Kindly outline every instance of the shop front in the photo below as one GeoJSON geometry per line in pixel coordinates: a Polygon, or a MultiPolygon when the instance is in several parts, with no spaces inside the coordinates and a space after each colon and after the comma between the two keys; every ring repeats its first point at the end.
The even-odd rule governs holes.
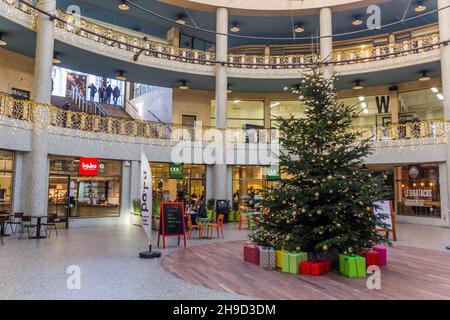
{"type": "Polygon", "coordinates": [[[164,163],[151,163],[153,194],[154,192],[153,199],[157,201],[173,201],[182,198],[188,203],[193,203],[205,197],[206,183],[206,169],[205,165],[182,164],[164,163]]]}
{"type": "Polygon", "coordinates": [[[396,198],[398,215],[405,216],[436,218],[440,219],[442,214],[441,209],[440,187],[439,180],[439,164],[416,164],[396,168],[396,175],[397,187],[396,198]]]}
{"type": "Polygon", "coordinates": [[[109,217],[118,217],[120,214],[120,204],[121,172],[122,162],[120,161],[91,158],[77,158],[50,156],[50,163],[49,189],[48,202],[49,200],[48,210],[49,214],[55,213],[62,218],[86,218],[109,217]]]}
{"type": "Polygon", "coordinates": [[[14,153],[10,151],[0,150],[0,212],[5,212],[10,213],[13,196],[13,182],[14,160],[14,153]]]}

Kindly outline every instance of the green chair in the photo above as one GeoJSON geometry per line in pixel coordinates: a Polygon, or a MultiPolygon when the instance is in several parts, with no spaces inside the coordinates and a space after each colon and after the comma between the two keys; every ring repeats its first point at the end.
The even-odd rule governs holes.
{"type": "Polygon", "coordinates": [[[255,219],[253,218],[255,218],[254,215],[250,214],[246,214],[248,217],[250,226],[250,230],[254,230],[256,227],[255,219]]]}
{"type": "Polygon", "coordinates": [[[207,210],[207,218],[212,220],[213,219],[214,211],[212,210],[207,210]]]}

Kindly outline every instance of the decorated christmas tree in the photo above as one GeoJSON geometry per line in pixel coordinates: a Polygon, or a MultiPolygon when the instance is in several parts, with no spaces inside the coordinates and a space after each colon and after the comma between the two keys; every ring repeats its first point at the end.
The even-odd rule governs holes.
{"type": "Polygon", "coordinates": [[[359,111],[356,106],[348,106],[338,103],[333,85],[334,76],[327,81],[317,67],[303,74],[299,88],[300,94],[299,98],[306,106],[306,118],[302,119],[279,119],[281,151],[280,167],[284,177],[278,187],[268,191],[262,204],[269,209],[269,214],[263,216],[252,236],[252,240],[261,245],[292,251],[301,251],[310,253],[314,259],[324,257],[336,257],[338,253],[351,253],[370,246],[382,239],[374,230],[378,227],[384,227],[381,216],[374,214],[374,203],[389,198],[392,190],[384,184],[388,177],[384,174],[372,174],[366,170],[363,161],[372,151],[370,138],[364,138],[362,132],[351,129],[352,122],[358,117],[359,111]]]}

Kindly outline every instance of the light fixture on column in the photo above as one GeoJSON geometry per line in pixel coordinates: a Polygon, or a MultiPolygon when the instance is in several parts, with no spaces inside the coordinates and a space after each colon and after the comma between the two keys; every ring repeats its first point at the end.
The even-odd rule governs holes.
{"type": "Polygon", "coordinates": [[[301,33],[305,31],[304,26],[303,28],[302,24],[298,23],[300,24],[297,24],[294,28],[294,32],[297,33],[301,33]]]}
{"type": "Polygon", "coordinates": [[[180,90],[189,90],[189,86],[187,85],[187,81],[183,80],[182,82],[181,80],[181,83],[179,87],[180,90]]]}
{"type": "Polygon", "coordinates": [[[178,24],[185,25],[186,23],[185,19],[184,21],[184,16],[181,14],[177,16],[177,20],[176,21],[178,24]]]}
{"type": "Polygon", "coordinates": [[[422,82],[425,82],[431,80],[431,77],[429,76],[427,71],[423,71],[421,72],[421,76],[418,80],[422,82]]]}
{"type": "Polygon", "coordinates": [[[427,6],[422,3],[424,2],[420,1],[416,3],[416,6],[414,10],[416,12],[422,12],[426,10],[427,8],[427,6]]]}
{"type": "Polygon", "coordinates": [[[124,11],[128,11],[130,9],[129,5],[128,5],[126,0],[122,0],[118,7],[119,7],[120,10],[124,11]]]}
{"type": "Polygon", "coordinates": [[[352,25],[357,26],[359,26],[363,24],[363,20],[358,16],[356,16],[353,18],[352,25]]]}
{"type": "Polygon", "coordinates": [[[60,58],[58,53],[55,52],[53,56],[53,64],[55,64],[56,65],[61,63],[62,62],[60,58]]]}
{"type": "Polygon", "coordinates": [[[364,89],[364,87],[361,83],[361,80],[356,80],[354,83],[356,84],[353,86],[353,90],[360,90],[364,89]]]}
{"type": "Polygon", "coordinates": [[[122,81],[126,81],[127,79],[124,74],[126,73],[123,71],[118,71],[118,75],[116,76],[116,80],[122,81]]]}
{"type": "Polygon", "coordinates": [[[234,23],[230,29],[231,32],[236,33],[240,31],[240,29],[236,23],[234,23]]]}
{"type": "Polygon", "coordinates": [[[4,39],[2,34],[0,32],[0,46],[5,46],[7,45],[7,41],[5,40],[4,39]]]}

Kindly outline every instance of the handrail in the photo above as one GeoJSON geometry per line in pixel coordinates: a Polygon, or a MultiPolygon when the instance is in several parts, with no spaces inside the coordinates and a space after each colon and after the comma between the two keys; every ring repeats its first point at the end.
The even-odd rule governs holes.
{"type": "Polygon", "coordinates": [[[88,101],[76,86],[72,86],[72,98],[77,105],[80,111],[85,113],[89,113],[97,115],[104,117],[108,116],[108,114],[101,104],[97,102],[93,101],[88,101]],[[91,102],[93,107],[93,112],[91,112],[91,102]]]}
{"type": "MultiPolygon", "coordinates": [[[[56,26],[66,31],[113,47],[117,47],[134,53],[136,60],[142,53],[148,56],[189,63],[207,65],[224,64],[234,68],[271,69],[287,69],[307,67],[317,62],[321,64],[319,56],[315,54],[303,55],[273,56],[266,56],[228,55],[227,61],[216,61],[215,53],[204,51],[181,48],[139,38],[94,24],[82,19],[81,26],[70,25],[69,15],[59,10],[55,16],[41,12],[56,20],[56,26]]],[[[331,61],[321,63],[325,65],[342,65],[358,63],[363,63],[398,57],[410,54],[416,54],[427,51],[431,51],[439,49],[441,45],[447,45],[450,41],[439,41],[439,33],[417,37],[401,43],[393,43],[383,46],[379,46],[362,49],[334,50],[331,61]]],[[[26,0],[1,0],[31,15],[36,15],[40,10],[26,0]],[[20,4],[24,4],[28,8],[24,8],[20,4]]]]}
{"type": "MultiPolygon", "coordinates": [[[[158,139],[168,141],[192,139],[194,130],[201,130],[203,143],[215,141],[215,137],[204,133],[211,128],[206,127],[199,129],[181,125],[135,120],[120,119],[111,117],[105,117],[78,112],[66,111],[56,107],[31,101],[17,100],[8,95],[0,94],[0,115],[8,118],[27,121],[35,121],[33,111],[40,107],[47,107],[50,111],[50,124],[54,127],[65,128],[97,133],[117,135],[128,141],[133,138],[158,139]],[[182,129],[180,132],[174,129],[182,129]],[[187,138],[184,133],[189,134],[187,138]]],[[[360,139],[370,139],[376,146],[391,145],[401,146],[405,145],[438,144],[447,143],[450,131],[450,121],[437,120],[435,121],[424,121],[415,123],[395,124],[383,127],[370,126],[349,128],[349,131],[361,133],[360,139]]],[[[259,143],[271,143],[276,132],[268,130],[253,130],[247,131],[243,129],[214,129],[221,131],[227,142],[234,143],[247,143],[249,137],[257,137],[259,143]],[[227,136],[228,130],[233,130],[234,135],[227,136]]]]}

